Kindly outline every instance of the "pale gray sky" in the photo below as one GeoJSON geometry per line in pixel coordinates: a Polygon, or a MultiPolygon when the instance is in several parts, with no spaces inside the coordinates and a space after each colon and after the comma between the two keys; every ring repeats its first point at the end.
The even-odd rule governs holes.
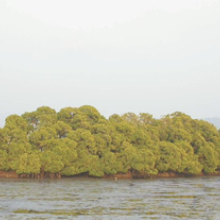
{"type": "Polygon", "coordinates": [[[5,118],[12,114],[21,114],[27,111],[33,111],[38,107],[45,105],[53,108],[58,111],[62,108],[70,106],[77,107],[87,104],[95,106],[105,117],[115,113],[121,114],[128,112],[140,113],[145,112],[152,114],[157,118],[163,115],[177,111],[181,111],[195,118],[220,117],[220,0],[113,0],[109,1],[99,0],[0,0],[0,126],[4,125],[5,118]]]}

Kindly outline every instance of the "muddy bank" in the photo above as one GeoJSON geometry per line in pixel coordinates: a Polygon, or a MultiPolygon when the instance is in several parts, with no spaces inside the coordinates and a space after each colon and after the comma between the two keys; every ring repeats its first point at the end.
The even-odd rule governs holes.
{"type": "Polygon", "coordinates": [[[156,175],[151,175],[144,173],[130,173],[132,172],[124,173],[120,173],[112,175],[106,175],[102,177],[95,177],[91,176],[87,173],[80,174],[72,176],[63,176],[59,173],[52,173],[32,174],[18,174],[14,171],[0,171],[0,178],[18,178],[37,179],[52,179],[71,178],[92,178],[109,179],[113,179],[117,180],[122,179],[143,179],[162,178],[170,178],[189,177],[209,176],[220,176],[220,170],[215,173],[205,174],[207,173],[193,174],[179,173],[169,172],[159,173],[156,175]]]}
{"type": "Polygon", "coordinates": [[[60,179],[61,177],[60,173],[49,173],[33,174],[18,174],[14,171],[0,171],[0,178],[19,178],[36,179],[42,179],[46,178],[55,179],[60,179]]]}
{"type": "Polygon", "coordinates": [[[0,171],[0,178],[19,178],[18,174],[14,171],[0,171]]]}

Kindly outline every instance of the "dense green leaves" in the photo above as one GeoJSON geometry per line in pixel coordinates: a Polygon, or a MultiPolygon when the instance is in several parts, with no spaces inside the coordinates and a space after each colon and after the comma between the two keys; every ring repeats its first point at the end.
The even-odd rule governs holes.
{"type": "Polygon", "coordinates": [[[181,112],[177,112],[165,116],[158,120],[153,118],[152,115],[145,113],[138,115],[130,112],[120,116],[116,114],[110,116],[108,120],[101,115],[96,108],[86,105],[79,108],[75,108],[69,107],[61,109],[58,113],[49,107],[43,106],[32,112],[26,112],[22,116],[12,115],[7,118],[4,128],[0,128],[0,170],[12,170],[22,175],[35,175],[60,174],[64,176],[71,176],[81,174],[86,174],[91,176],[100,177],[107,175],[114,175],[118,173],[131,173],[144,176],[154,175],[165,172],[170,172],[190,174],[209,173],[216,173],[220,168],[220,133],[216,128],[207,122],[199,120],[195,120],[181,112]]]}

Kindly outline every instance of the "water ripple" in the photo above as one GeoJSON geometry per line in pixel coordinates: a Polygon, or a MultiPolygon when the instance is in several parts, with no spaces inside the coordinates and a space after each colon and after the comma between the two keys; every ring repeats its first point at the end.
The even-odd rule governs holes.
{"type": "Polygon", "coordinates": [[[220,213],[218,209],[220,202],[220,177],[201,177],[199,178],[156,179],[154,180],[119,180],[115,183],[113,180],[95,179],[76,179],[46,180],[0,179],[0,219],[5,220],[18,220],[39,219],[43,220],[74,219],[84,220],[105,219],[112,219],[116,220],[123,219],[197,219],[219,219],[220,213]]]}

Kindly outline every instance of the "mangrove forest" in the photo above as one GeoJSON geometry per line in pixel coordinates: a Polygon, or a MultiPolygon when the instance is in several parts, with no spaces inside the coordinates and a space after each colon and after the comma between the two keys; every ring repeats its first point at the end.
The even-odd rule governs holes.
{"type": "Polygon", "coordinates": [[[180,112],[176,112],[165,116],[159,119],[155,119],[152,115],[145,113],[135,114],[130,112],[123,115],[114,114],[107,119],[99,113],[97,109],[91,106],[86,105],[78,108],[68,107],[62,109],[58,112],[49,107],[43,106],[32,112],[27,112],[22,115],[11,115],[6,118],[4,127],[0,129],[0,172],[5,173],[13,172],[20,177],[31,177],[35,178],[52,177],[57,177],[85,175],[95,177],[105,177],[117,175],[129,174],[134,177],[147,177],[156,176],[165,173],[170,173],[186,175],[214,174],[220,172],[220,133],[215,126],[203,120],[192,119],[190,116],[180,112]]]}

